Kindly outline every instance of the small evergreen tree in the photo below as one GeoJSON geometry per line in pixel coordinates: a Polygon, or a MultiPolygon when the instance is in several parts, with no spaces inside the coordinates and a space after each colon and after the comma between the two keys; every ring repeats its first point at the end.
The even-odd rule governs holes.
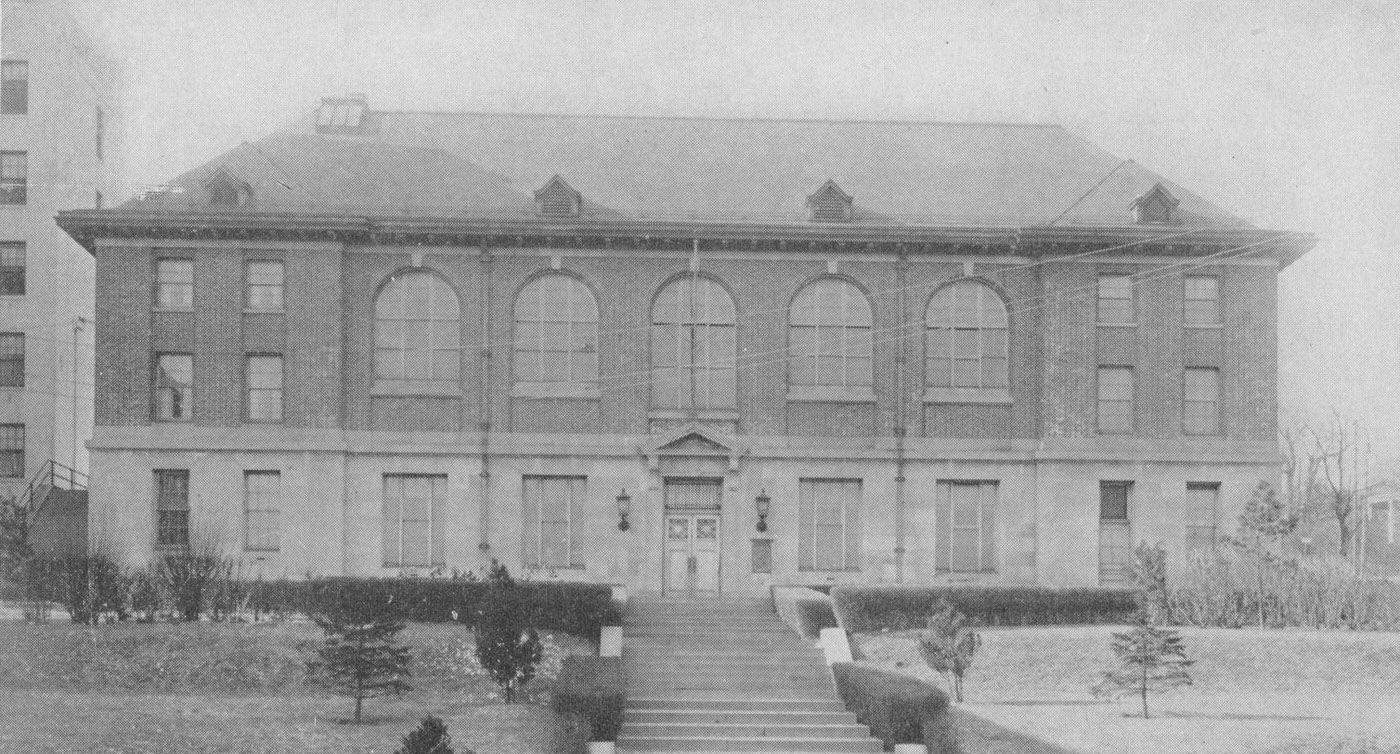
{"type": "Polygon", "coordinates": [[[488,587],[475,629],[477,659],[490,676],[502,689],[507,703],[514,703],[516,694],[534,677],[536,668],[543,655],[543,646],[536,630],[530,625],[529,606],[526,601],[526,594],[516,586],[505,566],[493,561],[488,580],[488,587]]]}
{"type": "Polygon", "coordinates": [[[1134,550],[1133,583],[1136,591],[1135,600],[1139,609],[1147,612],[1151,620],[1155,623],[1167,621],[1168,613],[1168,597],[1166,585],[1166,551],[1161,543],[1151,547],[1143,540],[1134,550]]]}
{"type": "MultiPolygon", "coordinates": [[[[429,714],[421,723],[418,729],[411,732],[403,738],[403,746],[394,754],[454,754],[454,750],[451,746],[452,740],[447,731],[444,721],[429,714]]],[[[473,754],[472,750],[464,750],[462,754],[473,754]]]]}
{"type": "Polygon", "coordinates": [[[934,613],[928,618],[927,629],[920,637],[920,654],[928,665],[943,676],[953,690],[955,699],[959,703],[963,701],[963,680],[965,672],[972,666],[976,652],[981,643],[980,635],[970,630],[968,618],[943,599],[938,599],[934,613]]]}
{"type": "Polygon", "coordinates": [[[1140,610],[1134,615],[1132,628],[1125,632],[1115,632],[1112,648],[1118,661],[1118,667],[1104,673],[1101,681],[1092,690],[1095,696],[1114,698],[1130,695],[1140,695],[1144,720],[1149,717],[1148,694],[1172,689],[1192,682],[1186,668],[1195,662],[1186,658],[1184,643],[1177,631],[1156,626],[1146,611],[1140,610]]]}
{"type": "Polygon", "coordinates": [[[1231,541],[1233,545],[1253,558],[1255,562],[1257,597],[1257,616],[1259,627],[1264,628],[1266,624],[1265,611],[1268,588],[1268,576],[1277,557],[1274,553],[1278,543],[1295,529],[1299,520],[1297,513],[1290,511],[1286,503],[1279,500],[1272,485],[1265,481],[1260,481],[1238,519],[1238,534],[1231,541]]]}
{"type": "Polygon", "coordinates": [[[336,693],[355,699],[354,722],[360,722],[363,699],[405,692],[412,689],[404,679],[409,675],[410,649],[396,645],[396,636],[405,626],[401,612],[390,595],[350,600],[342,595],[313,618],[326,634],[325,645],[317,650],[320,659],[310,662],[310,670],[336,693]]]}

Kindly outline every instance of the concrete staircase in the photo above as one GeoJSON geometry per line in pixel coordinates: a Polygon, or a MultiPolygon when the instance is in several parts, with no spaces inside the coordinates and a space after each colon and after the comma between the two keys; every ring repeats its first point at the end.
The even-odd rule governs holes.
{"type": "Polygon", "coordinates": [[[846,711],[835,693],[832,677],[819,650],[798,637],[777,618],[769,600],[720,598],[685,601],[638,594],[630,600],[624,627],[622,658],[628,675],[628,701],[616,749],[621,752],[828,752],[847,754],[882,751],[882,745],[846,711]]]}

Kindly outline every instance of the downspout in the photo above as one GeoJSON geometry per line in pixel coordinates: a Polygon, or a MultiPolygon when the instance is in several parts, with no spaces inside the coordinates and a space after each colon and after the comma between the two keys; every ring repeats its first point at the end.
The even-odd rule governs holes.
{"type": "Polygon", "coordinates": [[[479,417],[478,415],[481,490],[479,514],[479,551],[486,553],[491,550],[490,539],[490,434],[492,415],[491,373],[493,365],[491,343],[492,302],[491,293],[491,268],[492,256],[488,245],[483,242],[479,255],[480,270],[479,279],[479,289],[481,304],[480,362],[479,417]]]}
{"type": "Polygon", "coordinates": [[[696,389],[696,376],[697,368],[695,363],[696,349],[696,340],[699,329],[698,322],[698,312],[696,306],[699,264],[699,239],[693,239],[692,256],[690,262],[691,283],[689,294],[689,349],[688,364],[691,420],[697,423],[699,418],[698,399],[696,389]]]}
{"type": "Polygon", "coordinates": [[[78,434],[78,396],[79,384],[78,375],[79,367],[78,363],[79,355],[78,342],[81,333],[85,333],[88,319],[80,315],[76,318],[73,326],[71,378],[71,387],[72,391],[71,400],[71,461],[70,466],[75,472],[79,469],[77,460],[79,443],[78,434]]]}
{"type": "MultiPolygon", "coordinates": [[[[896,416],[893,425],[895,440],[895,579],[900,585],[904,582],[905,538],[905,481],[905,440],[907,431],[906,416],[906,377],[908,333],[902,331],[896,342],[896,416]]],[[[907,251],[902,246],[895,262],[896,280],[896,307],[901,331],[907,327],[906,296],[908,261],[907,251]]]]}

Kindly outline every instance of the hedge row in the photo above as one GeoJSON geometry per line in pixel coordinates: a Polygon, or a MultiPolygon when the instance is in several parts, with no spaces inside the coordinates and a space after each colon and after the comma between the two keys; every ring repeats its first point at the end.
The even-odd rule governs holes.
{"type": "Polygon", "coordinates": [[[572,655],[565,658],[560,673],[554,683],[553,706],[558,713],[580,715],[588,722],[590,731],[589,741],[615,741],[621,727],[626,695],[626,680],[621,658],[583,655],[572,655]]]}
{"type": "Polygon", "coordinates": [[[1124,588],[1061,588],[1030,586],[959,586],[844,586],[833,588],[831,595],[836,617],[846,630],[859,633],[924,628],[937,600],[944,599],[979,625],[1071,625],[1125,622],[1136,608],[1133,590],[1124,588]]]}
{"type": "Polygon", "coordinates": [[[773,598],[776,612],[783,621],[804,639],[819,639],[821,629],[838,627],[830,599],[826,594],[804,587],[777,586],[772,589],[773,598]]]}
{"type": "Polygon", "coordinates": [[[873,735],[883,741],[887,750],[897,744],[924,744],[932,754],[955,751],[947,713],[949,699],[939,688],[917,678],[862,662],[840,662],[832,666],[838,692],[847,709],[855,714],[859,722],[869,727],[873,735]]]}

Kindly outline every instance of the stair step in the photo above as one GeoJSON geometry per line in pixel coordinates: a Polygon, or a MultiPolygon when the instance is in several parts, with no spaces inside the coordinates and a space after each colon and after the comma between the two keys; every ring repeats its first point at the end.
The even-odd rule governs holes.
{"type": "Polygon", "coordinates": [[[764,737],[647,737],[622,734],[618,736],[617,747],[620,751],[656,752],[838,752],[842,754],[855,754],[867,752],[883,752],[883,746],[879,740],[869,738],[863,739],[782,738],[764,737]]]}
{"type": "Polygon", "coordinates": [[[624,723],[620,735],[654,738],[720,737],[735,738],[778,738],[837,739],[866,738],[871,734],[867,726],[856,724],[835,724],[821,723],[799,724],[758,722],[742,724],[726,723],[698,723],[658,722],[654,723],[624,723]]]}
{"type": "Polygon", "coordinates": [[[855,725],[857,720],[853,712],[808,711],[705,710],[626,709],[623,714],[624,723],[650,724],[663,723],[704,724],[762,724],[795,725],[811,724],[826,725],[855,725]]]}
{"type": "Polygon", "coordinates": [[[673,696],[647,695],[627,699],[625,709],[631,711],[649,711],[654,710],[692,712],[706,711],[735,712],[767,711],[774,712],[827,712],[842,713],[846,712],[844,705],[834,697],[834,692],[830,697],[812,698],[796,698],[775,695],[755,696],[713,696],[709,695],[673,696]]]}

